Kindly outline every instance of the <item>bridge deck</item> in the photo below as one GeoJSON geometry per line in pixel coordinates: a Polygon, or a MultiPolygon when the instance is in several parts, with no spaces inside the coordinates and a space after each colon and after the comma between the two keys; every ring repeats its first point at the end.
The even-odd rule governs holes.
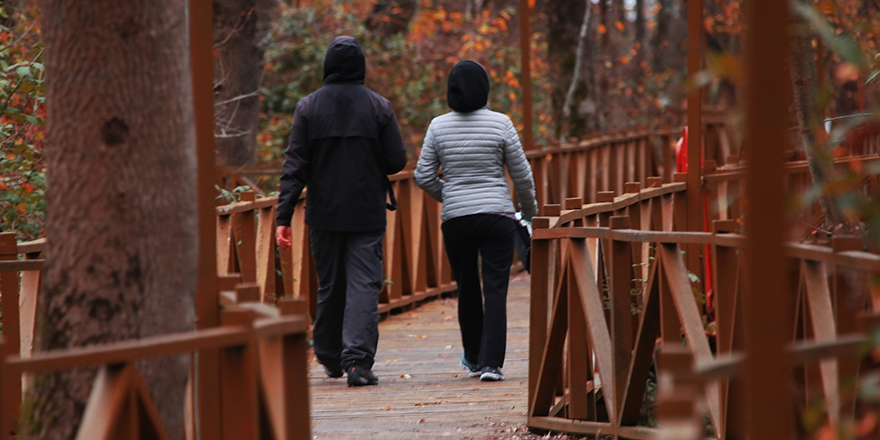
{"type": "Polygon", "coordinates": [[[380,378],[380,384],[374,387],[348,388],[344,379],[328,379],[312,356],[309,373],[313,435],[315,439],[420,438],[451,438],[474,439],[509,438],[541,438],[526,431],[528,365],[529,279],[526,273],[511,278],[508,303],[508,344],[504,372],[506,381],[491,383],[468,377],[458,365],[462,350],[457,321],[457,299],[440,299],[427,303],[412,311],[390,316],[380,323],[380,341],[374,370],[380,378]]]}

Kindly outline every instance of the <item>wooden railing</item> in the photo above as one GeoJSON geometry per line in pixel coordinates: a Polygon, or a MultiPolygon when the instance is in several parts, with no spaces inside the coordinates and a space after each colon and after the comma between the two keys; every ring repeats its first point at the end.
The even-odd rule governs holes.
{"type": "MultiPolygon", "coordinates": [[[[715,220],[734,220],[740,218],[744,211],[741,194],[745,187],[746,163],[735,156],[729,163],[717,168],[715,162],[708,162],[704,168],[703,180],[704,184],[703,193],[707,201],[707,217],[710,224],[715,220]]],[[[810,190],[814,188],[812,178],[806,161],[802,154],[796,154],[791,152],[786,165],[779,171],[784,175],[785,191],[794,197],[792,207],[798,211],[795,216],[807,234],[823,222],[824,217],[816,197],[808,197],[810,190]]],[[[836,167],[842,174],[850,171],[875,169],[880,160],[876,150],[872,150],[871,154],[854,155],[841,157],[835,160],[836,167]]],[[[876,172],[860,173],[864,176],[858,184],[857,192],[863,195],[880,193],[880,178],[876,172]]],[[[847,184],[843,182],[838,182],[833,185],[847,184]]]]}
{"type": "MultiPolygon", "coordinates": [[[[536,219],[532,259],[532,322],[530,342],[529,423],[533,428],[589,434],[613,432],[624,438],[644,438],[653,434],[640,413],[650,373],[689,377],[670,382],[700,393],[700,406],[685,414],[691,418],[707,414],[716,433],[736,433],[731,411],[740,398],[723,373],[734,371],[741,342],[737,325],[741,282],[742,238],[735,235],[742,210],[739,194],[743,176],[738,154],[724,139],[706,140],[715,155],[730,163],[717,169],[711,158],[705,162],[703,191],[707,200],[707,218],[715,232],[683,232],[687,216],[685,175],[673,173],[675,129],[589,139],[529,154],[544,215],[536,219]],[[682,251],[712,260],[715,307],[707,310],[700,301],[704,294],[699,266],[683,260],[682,251]],[[675,352],[683,336],[687,343],[686,354],[675,352]],[[655,338],[661,338],[660,357],[654,357],[655,338]],[[652,365],[665,355],[670,367],[652,365]]],[[[294,242],[291,252],[278,252],[273,239],[276,198],[244,193],[240,202],[217,207],[217,270],[225,327],[108,346],[34,355],[32,347],[44,241],[16,244],[11,234],[0,234],[0,292],[20,292],[20,296],[2,295],[3,310],[20,310],[3,315],[5,343],[0,350],[4,377],[89,365],[103,366],[99,389],[143,395],[133,347],[146,347],[142,357],[220,349],[222,364],[244,352],[251,361],[223,367],[231,375],[246,374],[226,396],[252,396],[227,402],[224,411],[264,398],[277,438],[308,436],[308,405],[289,401],[294,386],[298,396],[306,395],[303,342],[309,319],[285,316],[292,311],[314,313],[317,280],[311,261],[303,198],[298,201],[292,225],[294,242]],[[285,391],[256,386],[272,377],[288,385],[285,391]],[[280,415],[298,427],[287,429],[280,415]],[[280,358],[297,366],[281,366],[280,358]]],[[[834,391],[844,376],[855,372],[850,337],[856,311],[834,307],[846,293],[837,274],[857,268],[861,277],[877,269],[877,255],[793,244],[789,254],[795,286],[811,286],[789,294],[800,330],[791,340],[815,344],[793,347],[793,353],[814,353],[838,340],[848,356],[837,361],[803,355],[805,376],[822,383],[822,395],[842,418],[852,405],[834,391]]],[[[385,314],[455,290],[440,233],[440,205],[416,187],[410,169],[391,177],[400,209],[388,212],[384,256],[387,282],[380,295],[380,311],[385,314]]],[[[117,423],[125,416],[112,393],[94,395],[95,405],[112,407],[119,418],[83,424],[111,435],[131,426],[117,423]]],[[[21,389],[6,379],[0,385],[0,411],[16,416],[21,389]]],[[[791,192],[810,185],[805,163],[794,161],[785,167],[791,192]]],[[[234,438],[248,438],[259,415],[249,412],[240,425],[223,428],[234,438]]],[[[149,402],[143,400],[143,425],[159,430],[149,402]]],[[[840,160],[863,167],[877,161],[874,155],[840,160]]],[[[878,178],[874,175],[863,184],[868,192],[878,189],[878,178]]],[[[672,408],[688,407],[661,395],[672,408]]],[[[852,297],[867,298],[862,285],[852,297]]],[[[721,124],[705,133],[725,133],[721,124]]],[[[242,411],[261,410],[253,404],[242,411]]],[[[671,409],[663,414],[682,416],[671,409]]]]}
{"type": "Polygon", "coordinates": [[[136,365],[138,360],[175,355],[189,355],[193,366],[203,353],[218,352],[220,381],[220,420],[199,420],[191,373],[188,395],[186,438],[195,439],[198,424],[221,425],[215,429],[222,439],[310,439],[307,367],[309,323],[307,302],[289,298],[279,298],[267,305],[260,293],[271,287],[273,278],[263,284],[257,284],[247,262],[256,262],[259,254],[239,245],[236,264],[247,269],[238,273],[222,273],[218,279],[221,327],[102,345],[33,353],[34,326],[43,261],[40,257],[46,240],[16,244],[14,233],[0,234],[0,287],[3,309],[4,342],[0,346],[0,432],[16,432],[22,396],[26,392],[33,374],[62,371],[83,367],[99,367],[99,374],[93,385],[77,439],[151,439],[168,437],[136,365]]]}
{"type": "MultiPolygon", "coordinates": [[[[703,438],[706,418],[718,438],[739,438],[745,422],[731,409],[742,405],[742,391],[729,381],[729,374],[744,354],[742,335],[743,262],[747,255],[737,221],[713,221],[713,232],[680,232],[686,213],[685,183],[663,183],[655,177],[646,189],[633,182],[628,193],[602,202],[583,205],[581,199],[566,199],[565,206],[545,206],[544,216],[533,221],[529,395],[529,426],[534,429],[618,436],[622,438],[654,438],[658,433],[649,414],[660,414],[660,427],[684,419],[698,427],[695,438],[703,438]],[[713,260],[715,307],[708,311],[701,302],[702,293],[682,258],[685,249],[709,247],[713,260]],[[681,380],[668,382],[677,391],[662,388],[647,400],[647,385],[656,386],[656,377],[677,376],[681,380]],[[655,396],[661,404],[659,413],[645,409],[655,396]],[[668,354],[666,363],[656,364],[655,349],[668,354]],[[686,356],[674,356],[685,341],[686,356]]],[[[792,352],[799,362],[791,381],[800,384],[802,405],[824,402],[829,423],[852,418],[855,395],[840,392],[840,384],[859,375],[860,357],[853,348],[853,340],[866,340],[858,317],[874,313],[868,275],[880,271],[880,256],[861,251],[862,242],[839,239],[828,245],[789,244],[786,261],[779,264],[791,274],[791,290],[772,300],[774,305],[790,310],[790,322],[766,324],[791,328],[792,352]]]]}
{"type": "MultiPolygon", "coordinates": [[[[253,193],[243,193],[243,201],[217,208],[218,221],[217,226],[218,270],[220,274],[240,274],[242,282],[258,283],[262,301],[269,303],[286,296],[305,300],[313,314],[318,284],[312,261],[308,236],[308,225],[304,223],[305,197],[298,199],[291,225],[293,243],[290,252],[277,251],[274,239],[276,197],[254,199],[253,193]]],[[[418,188],[412,176],[412,171],[405,171],[390,177],[399,205],[397,211],[387,211],[387,223],[384,250],[385,285],[380,294],[380,314],[406,308],[426,299],[456,290],[445,254],[440,226],[440,205],[418,188]]]]}

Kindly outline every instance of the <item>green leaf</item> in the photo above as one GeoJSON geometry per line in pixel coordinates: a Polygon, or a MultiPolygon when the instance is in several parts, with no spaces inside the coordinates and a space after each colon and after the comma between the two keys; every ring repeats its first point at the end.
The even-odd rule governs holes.
{"type": "Polygon", "coordinates": [[[21,77],[26,77],[30,76],[31,72],[30,66],[25,65],[27,66],[20,66],[15,69],[17,75],[21,77]]]}
{"type": "Polygon", "coordinates": [[[814,7],[805,3],[801,3],[796,0],[792,0],[792,5],[795,13],[809,22],[828,46],[846,62],[852,63],[858,67],[862,68],[867,65],[867,60],[857,41],[851,38],[841,35],[836,34],[822,14],[814,7]]]}
{"type": "Polygon", "coordinates": [[[870,83],[874,80],[879,76],[880,76],[880,70],[875,70],[868,78],[865,83],[866,85],[870,83]]]}

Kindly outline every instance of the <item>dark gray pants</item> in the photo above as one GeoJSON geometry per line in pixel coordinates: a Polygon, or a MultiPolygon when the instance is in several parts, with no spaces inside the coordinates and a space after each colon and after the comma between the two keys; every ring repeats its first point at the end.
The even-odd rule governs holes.
{"type": "Polygon", "coordinates": [[[382,254],[385,231],[349,232],[321,231],[313,228],[309,231],[311,251],[319,279],[319,286],[317,294],[316,315],[313,329],[314,349],[318,361],[325,365],[340,365],[345,370],[354,363],[368,370],[372,369],[378,342],[378,300],[384,277],[382,254]]]}

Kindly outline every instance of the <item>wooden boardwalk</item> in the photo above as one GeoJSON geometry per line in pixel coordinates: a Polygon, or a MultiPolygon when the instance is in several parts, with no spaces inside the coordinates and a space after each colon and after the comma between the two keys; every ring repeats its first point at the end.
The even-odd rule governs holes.
{"type": "Polygon", "coordinates": [[[327,379],[320,365],[311,357],[309,373],[313,435],[315,439],[397,439],[430,438],[485,439],[542,438],[526,431],[528,363],[529,277],[525,273],[512,277],[508,302],[508,343],[504,372],[506,380],[499,382],[482,382],[477,378],[469,378],[458,364],[462,351],[457,319],[457,300],[444,298],[429,302],[416,309],[388,317],[380,323],[380,339],[374,372],[380,377],[380,385],[373,387],[349,388],[344,379],[327,379]]]}

